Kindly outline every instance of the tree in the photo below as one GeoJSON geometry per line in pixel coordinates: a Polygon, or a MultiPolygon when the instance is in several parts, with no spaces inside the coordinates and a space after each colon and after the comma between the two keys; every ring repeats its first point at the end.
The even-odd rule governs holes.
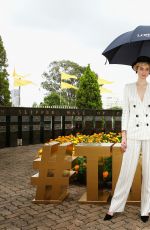
{"type": "Polygon", "coordinates": [[[85,71],[81,77],[80,76],[79,83],[79,88],[76,94],[77,94],[76,97],[77,99],[76,104],[78,108],[82,108],[101,109],[102,107],[101,97],[100,92],[99,85],[98,83],[96,74],[90,69],[90,65],[88,65],[85,71]]]}
{"type": "MultiPolygon", "coordinates": [[[[48,93],[49,94],[53,92],[55,92],[60,93],[61,89],[60,85],[61,81],[61,72],[64,72],[71,75],[75,75],[78,79],[73,79],[63,80],[66,82],[75,86],[77,85],[78,80],[85,70],[85,67],[83,67],[74,62],[67,60],[63,60],[61,61],[55,61],[49,64],[48,71],[43,73],[42,76],[44,80],[41,84],[41,85],[48,93]]],[[[65,99],[65,100],[69,102],[75,101],[75,90],[73,89],[63,89],[61,94],[65,99]]],[[[70,102],[69,104],[71,104],[70,102]]]]}
{"type": "Polygon", "coordinates": [[[34,108],[38,107],[38,105],[35,101],[32,105],[33,109],[34,108]]]}
{"type": "Polygon", "coordinates": [[[45,97],[44,99],[44,103],[42,104],[49,106],[56,105],[60,105],[60,97],[57,93],[53,92],[52,93],[45,97]]]}
{"type": "Polygon", "coordinates": [[[11,105],[10,98],[9,83],[8,78],[8,74],[6,68],[8,66],[7,64],[7,60],[5,48],[4,49],[3,42],[1,36],[0,37],[0,105],[5,106],[9,106],[11,105]]]}
{"type": "Polygon", "coordinates": [[[107,109],[114,110],[122,110],[122,108],[123,107],[119,106],[115,105],[117,106],[113,106],[107,109]]]}
{"type": "MultiPolygon", "coordinates": [[[[60,95],[58,93],[54,92],[52,92],[52,93],[48,95],[45,97],[44,98],[44,102],[41,102],[40,105],[45,106],[46,106],[60,105],[60,95]]],[[[61,105],[65,105],[68,103],[66,103],[64,98],[62,96],[61,99],[61,105]]]]}

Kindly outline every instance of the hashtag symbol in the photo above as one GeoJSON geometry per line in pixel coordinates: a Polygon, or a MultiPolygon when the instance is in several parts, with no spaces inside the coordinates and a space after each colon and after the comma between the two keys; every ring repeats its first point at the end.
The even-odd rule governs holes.
{"type": "Polygon", "coordinates": [[[69,185],[69,180],[71,165],[72,157],[67,154],[68,152],[71,153],[73,149],[73,146],[71,142],[60,144],[54,141],[44,145],[41,158],[38,158],[34,160],[33,164],[33,168],[39,170],[39,173],[36,174],[31,177],[31,184],[35,186],[37,186],[36,192],[36,196],[33,202],[38,203],[46,203],[61,202],[68,194],[67,188],[69,185]],[[63,175],[66,170],[68,173],[67,175],[63,175]]]}

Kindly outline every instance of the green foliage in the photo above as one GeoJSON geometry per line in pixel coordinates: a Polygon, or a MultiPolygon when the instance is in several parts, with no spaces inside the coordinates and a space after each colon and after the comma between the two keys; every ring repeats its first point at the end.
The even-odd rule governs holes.
{"type": "Polygon", "coordinates": [[[10,98],[9,83],[8,78],[8,74],[6,69],[7,65],[7,61],[6,52],[4,48],[3,43],[1,36],[0,37],[0,105],[3,106],[9,106],[11,105],[10,98]]]}
{"type": "Polygon", "coordinates": [[[108,171],[108,177],[104,180],[108,181],[111,181],[112,179],[112,156],[110,157],[104,158],[104,164],[103,169],[104,171],[108,171]]]}
{"type": "Polygon", "coordinates": [[[50,106],[55,105],[59,105],[60,103],[60,97],[57,93],[53,92],[52,93],[45,97],[44,100],[44,104],[50,106]]]}
{"type": "Polygon", "coordinates": [[[78,79],[73,79],[63,80],[63,81],[73,85],[76,86],[78,81],[78,80],[83,73],[85,69],[86,68],[79,65],[78,64],[68,60],[64,60],[60,61],[55,61],[49,64],[48,71],[43,73],[42,76],[44,80],[41,84],[42,87],[50,94],[53,92],[57,92],[59,95],[61,90],[63,99],[64,97],[65,103],[65,104],[74,105],[75,105],[75,92],[76,90],[72,88],[70,89],[63,89],[62,91],[60,87],[61,79],[61,72],[64,72],[71,75],[75,75],[78,79]]]}
{"type": "MultiPolygon", "coordinates": [[[[86,157],[80,156],[81,157],[77,157],[75,161],[72,164],[72,169],[75,170],[76,172],[76,175],[74,177],[74,181],[84,184],[86,184],[86,180],[87,166],[87,161],[86,157]],[[76,170],[76,168],[75,168],[78,164],[79,168],[77,171],[76,170]]],[[[113,181],[112,180],[112,157],[106,157],[102,159],[103,163],[104,164],[100,164],[101,160],[100,158],[99,162],[98,167],[98,172],[99,178],[105,182],[113,181]],[[108,172],[108,176],[105,178],[103,178],[103,172],[106,171],[108,172]]],[[[99,184],[100,186],[100,183],[99,184]]]]}
{"type": "Polygon", "coordinates": [[[102,108],[102,104],[100,92],[99,85],[98,83],[96,74],[90,69],[90,65],[88,65],[85,71],[81,77],[80,76],[79,83],[79,88],[76,94],[77,101],[76,102],[77,107],[83,109],[87,108],[88,109],[100,109],[102,108]]]}
{"type": "Polygon", "coordinates": [[[123,109],[119,106],[114,106],[106,109],[115,110],[121,110],[123,109]]]}
{"type": "Polygon", "coordinates": [[[72,169],[75,170],[75,166],[78,165],[79,165],[79,169],[80,170],[76,171],[76,176],[75,174],[74,180],[77,181],[82,184],[86,184],[86,166],[87,160],[86,162],[86,157],[85,157],[79,156],[81,157],[77,157],[75,161],[73,161],[72,165],[72,169]]]}
{"type": "MultiPolygon", "coordinates": [[[[39,105],[46,106],[60,105],[60,94],[56,93],[57,92],[52,92],[52,93],[44,97],[44,102],[43,102],[39,105]]],[[[62,94],[61,96],[61,105],[66,105],[67,103],[64,96],[62,94]]]]}
{"type": "Polygon", "coordinates": [[[38,107],[38,105],[35,101],[32,105],[33,109],[34,108],[38,107]]]}

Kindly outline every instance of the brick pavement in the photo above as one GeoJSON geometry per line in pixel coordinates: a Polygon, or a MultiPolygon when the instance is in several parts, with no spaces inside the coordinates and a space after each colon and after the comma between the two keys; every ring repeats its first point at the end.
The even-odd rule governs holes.
{"type": "Polygon", "coordinates": [[[32,168],[32,163],[36,156],[38,150],[42,145],[31,145],[29,146],[23,146],[0,149],[0,230],[15,230],[31,230],[35,229],[39,230],[56,229],[66,230],[64,229],[74,230],[78,230],[82,229],[87,230],[91,230],[98,229],[103,230],[116,229],[120,230],[127,229],[137,230],[141,229],[150,230],[150,220],[146,223],[142,222],[139,217],[140,213],[140,207],[130,205],[126,205],[124,213],[115,213],[114,218],[110,221],[102,221],[108,209],[109,203],[105,205],[91,204],[79,204],[78,200],[85,190],[85,186],[79,186],[70,184],[69,190],[70,194],[68,198],[66,198],[64,202],[60,204],[33,204],[32,201],[35,195],[36,188],[30,185],[30,177],[36,172],[32,168]]]}

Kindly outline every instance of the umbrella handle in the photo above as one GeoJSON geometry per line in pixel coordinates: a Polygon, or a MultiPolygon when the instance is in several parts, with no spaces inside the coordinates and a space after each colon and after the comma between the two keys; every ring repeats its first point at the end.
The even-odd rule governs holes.
{"type": "Polygon", "coordinates": [[[106,66],[107,61],[107,57],[105,63],[106,66]]]}

